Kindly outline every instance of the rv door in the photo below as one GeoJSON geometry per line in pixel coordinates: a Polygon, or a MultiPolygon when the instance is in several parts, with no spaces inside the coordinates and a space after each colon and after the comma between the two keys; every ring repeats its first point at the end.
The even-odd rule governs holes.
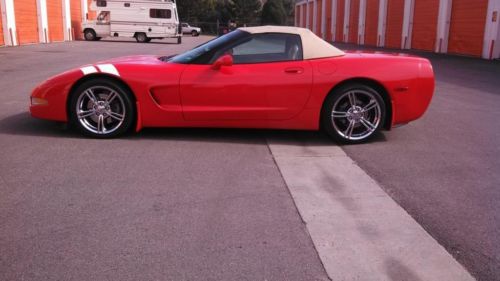
{"type": "Polygon", "coordinates": [[[175,34],[175,30],[176,26],[172,25],[173,19],[173,13],[172,9],[168,8],[150,8],[150,17],[152,21],[156,23],[156,25],[153,25],[151,32],[153,36],[166,36],[170,35],[175,34]]]}

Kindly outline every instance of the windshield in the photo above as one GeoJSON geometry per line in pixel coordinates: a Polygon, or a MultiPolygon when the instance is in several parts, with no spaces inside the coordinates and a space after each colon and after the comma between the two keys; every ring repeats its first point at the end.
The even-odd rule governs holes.
{"type": "Polygon", "coordinates": [[[182,54],[175,56],[168,61],[174,63],[188,64],[192,63],[203,64],[208,64],[216,51],[225,46],[242,38],[249,36],[250,34],[243,31],[237,30],[223,36],[216,38],[201,45],[193,49],[182,54]]]}

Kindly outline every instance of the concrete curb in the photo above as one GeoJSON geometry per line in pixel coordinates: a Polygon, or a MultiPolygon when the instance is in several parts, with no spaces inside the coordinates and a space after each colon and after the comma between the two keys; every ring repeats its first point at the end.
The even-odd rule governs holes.
{"type": "Polygon", "coordinates": [[[271,137],[267,140],[271,151],[296,204],[299,212],[307,226],[314,244],[329,276],[333,280],[475,280],[472,276],[403,209],[388,196],[379,185],[348,157],[341,148],[330,143],[310,143],[306,140],[290,140],[290,138],[271,137]]]}

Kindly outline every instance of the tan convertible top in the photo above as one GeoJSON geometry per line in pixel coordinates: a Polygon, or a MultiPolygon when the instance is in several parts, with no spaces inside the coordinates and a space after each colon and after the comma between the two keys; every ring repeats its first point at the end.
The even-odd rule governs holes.
{"type": "Polygon", "coordinates": [[[259,26],[257,27],[249,27],[239,28],[240,30],[248,32],[253,34],[264,33],[281,33],[296,34],[301,36],[303,48],[303,55],[304,59],[315,59],[320,58],[341,56],[345,54],[344,52],[336,48],[316,35],[308,29],[296,27],[284,26],[259,26]]]}

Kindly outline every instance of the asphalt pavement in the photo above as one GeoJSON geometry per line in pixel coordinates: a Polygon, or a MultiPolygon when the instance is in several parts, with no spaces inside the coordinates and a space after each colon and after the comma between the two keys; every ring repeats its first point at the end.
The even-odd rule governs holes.
{"type": "Polygon", "coordinates": [[[29,93],[36,84],[56,73],[98,60],[130,54],[174,54],[205,41],[207,37],[186,37],[182,45],[161,42],[142,44],[126,41],[76,42],[0,49],[0,280],[317,280],[329,280],[266,143],[265,137],[260,131],[159,129],[149,130],[125,138],[102,141],[87,139],[54,123],[33,119],[28,115],[29,93]]]}
{"type": "MultiPolygon", "coordinates": [[[[322,133],[251,130],[190,129],[146,129],[138,134],[119,139],[102,141],[83,138],[57,124],[31,118],[27,112],[29,92],[40,82],[59,72],[88,63],[119,56],[139,54],[167,55],[178,53],[209,39],[185,37],[183,45],[176,45],[173,40],[140,44],[127,40],[111,40],[99,42],[71,42],[0,49],[0,226],[0,280],[328,280],[326,272],[265,140],[275,137],[306,138],[324,143],[326,139],[322,133]]],[[[437,79],[436,94],[426,115],[420,120],[381,134],[371,143],[353,146],[342,146],[343,150],[428,232],[479,280],[499,280],[500,272],[500,150],[500,132],[498,128],[500,97],[500,63],[468,58],[419,53],[432,59],[437,79]]]]}
{"type": "MultiPolygon", "coordinates": [[[[354,146],[344,146],[343,149],[369,174],[441,244],[479,280],[500,280],[500,124],[500,61],[490,61],[464,57],[440,55],[422,52],[410,52],[413,54],[429,58],[433,65],[437,80],[435,95],[428,111],[423,118],[407,125],[382,134],[372,143],[354,146]]],[[[342,48],[359,50],[359,46],[336,44],[342,48]]]]}

